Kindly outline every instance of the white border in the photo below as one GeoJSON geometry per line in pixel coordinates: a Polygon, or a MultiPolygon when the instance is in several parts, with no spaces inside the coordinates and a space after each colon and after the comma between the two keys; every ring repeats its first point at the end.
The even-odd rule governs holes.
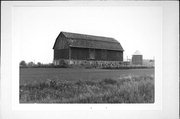
{"type": "MultiPolygon", "coordinates": [[[[174,58],[176,58],[178,54],[178,36],[175,35],[178,34],[178,28],[175,29],[175,34],[173,33],[174,27],[179,23],[173,18],[177,18],[176,10],[178,9],[177,2],[59,2],[57,5],[57,2],[35,2],[37,3],[29,2],[2,2],[2,30],[2,59],[1,64],[2,68],[1,73],[1,84],[2,110],[4,117],[9,117],[8,112],[17,116],[18,114],[13,111],[24,111],[41,111],[40,115],[44,111],[61,111],[68,110],[72,114],[78,116],[74,113],[78,110],[89,111],[94,111],[98,115],[96,110],[106,111],[106,110],[113,111],[112,114],[118,115],[119,111],[124,117],[132,118],[132,115],[125,115],[121,112],[125,112],[125,114],[133,113],[136,118],[141,113],[142,109],[144,113],[140,115],[152,114],[156,114],[155,118],[169,117],[176,117],[178,112],[176,105],[178,105],[178,96],[176,95],[178,91],[178,83],[176,82],[178,77],[178,60],[174,58]],[[162,7],[163,11],[163,30],[162,53],[157,53],[160,54],[159,58],[155,59],[156,63],[155,78],[155,104],[113,104],[109,105],[103,104],[57,104],[19,104],[17,99],[19,87],[18,85],[19,81],[13,79],[19,79],[17,73],[19,68],[18,67],[17,61],[13,58],[18,59],[16,54],[18,45],[13,45],[19,42],[13,40],[13,33],[11,37],[9,35],[12,31],[12,24],[13,20],[12,15],[12,9],[15,5],[16,7],[25,6],[47,6],[51,7],[59,5],[60,6],[64,4],[68,5],[87,5],[91,6],[96,5],[101,5],[110,6],[108,5],[117,6],[155,6],[162,7]],[[161,80],[156,80],[158,76],[161,80]],[[169,70],[173,71],[172,73],[167,71],[169,70]],[[60,108],[64,106],[68,108],[60,108]],[[169,115],[165,114],[169,111],[169,115]],[[166,58],[173,58],[169,60],[166,58]],[[134,111],[138,109],[140,111],[134,111]],[[5,24],[7,25],[8,22],[8,28],[5,24]],[[168,50],[166,49],[169,45],[168,50]],[[124,111],[128,109],[129,111],[124,111]],[[112,110],[116,110],[115,112],[112,110]],[[148,113],[144,111],[148,111],[148,113]],[[174,109],[175,111],[171,110],[174,109]]],[[[67,116],[67,113],[61,112],[67,116]]],[[[107,115],[107,112],[102,114],[107,115]]],[[[46,118],[49,116],[42,116],[46,118]]],[[[80,117],[83,117],[83,113],[81,116],[80,117]]],[[[35,113],[33,114],[39,115],[35,113]]],[[[156,52],[162,52],[161,51],[156,52]]]]}
{"type": "MultiPolygon", "coordinates": [[[[13,94],[12,92],[14,98],[12,99],[13,103],[13,109],[18,109],[23,110],[25,109],[32,110],[73,110],[116,110],[138,110],[157,109],[161,109],[162,86],[161,87],[162,81],[162,74],[161,76],[162,68],[162,55],[161,57],[162,51],[162,39],[159,39],[161,40],[156,42],[159,44],[159,47],[155,48],[157,49],[157,52],[155,56],[155,85],[155,103],[153,104],[47,104],[39,104],[35,105],[31,104],[19,104],[19,89],[18,85],[19,81],[19,61],[20,61],[18,57],[19,55],[18,47],[20,42],[18,40],[14,34],[15,28],[14,30],[14,26],[15,24],[13,23],[14,19],[14,14],[12,14],[13,18],[12,19],[12,35],[13,33],[12,42],[12,70],[12,79],[14,76],[14,80],[12,82],[13,90],[12,88],[13,94]]],[[[12,13],[14,13],[14,9],[18,8],[17,7],[16,5],[12,10],[12,13]]],[[[66,4],[61,4],[61,6],[69,6],[66,4]]],[[[85,4],[82,6],[89,6],[89,4],[85,4]]],[[[113,5],[109,5],[106,7],[113,7],[113,5]]],[[[79,5],[74,5],[75,7],[79,7],[79,5]]],[[[43,7],[45,5],[40,5],[40,7],[43,7]]],[[[140,7],[145,7],[143,6],[137,6],[140,7]]],[[[116,8],[118,6],[117,4],[116,8]]],[[[25,6],[28,7],[30,6],[25,6]]]]}

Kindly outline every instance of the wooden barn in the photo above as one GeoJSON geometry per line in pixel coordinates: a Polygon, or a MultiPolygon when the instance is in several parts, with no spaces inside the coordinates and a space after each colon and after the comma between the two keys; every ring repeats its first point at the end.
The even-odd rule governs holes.
{"type": "Polygon", "coordinates": [[[56,39],[56,40],[53,47],[54,51],[54,64],[57,65],[58,65],[61,60],[74,61],[74,60],[91,61],[123,61],[123,51],[124,51],[120,43],[116,40],[114,38],[104,37],[89,35],[80,34],[67,32],[61,32],[56,39]]]}

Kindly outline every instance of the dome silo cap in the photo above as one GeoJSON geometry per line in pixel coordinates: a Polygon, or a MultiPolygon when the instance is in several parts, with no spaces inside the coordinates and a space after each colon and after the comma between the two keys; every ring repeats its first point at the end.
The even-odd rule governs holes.
{"type": "Polygon", "coordinates": [[[142,55],[137,49],[136,52],[132,55],[142,55]]]}

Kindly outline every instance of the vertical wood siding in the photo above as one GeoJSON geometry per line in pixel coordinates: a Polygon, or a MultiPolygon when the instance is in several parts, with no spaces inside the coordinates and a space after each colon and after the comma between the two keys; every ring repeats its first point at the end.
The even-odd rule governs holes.
{"type": "Polygon", "coordinates": [[[88,60],[92,59],[91,60],[104,61],[123,61],[123,52],[121,51],[104,50],[96,49],[95,50],[93,49],[91,50],[87,48],[73,48],[72,46],[71,51],[70,55],[69,53],[69,49],[64,49],[54,50],[54,58],[55,60],[60,59],[67,59],[71,58],[69,59],[80,60],[88,60]],[[92,58],[92,54],[90,53],[93,53],[93,58],[92,58]]]}
{"type": "Polygon", "coordinates": [[[97,49],[96,48],[95,53],[96,59],[95,57],[96,60],[109,61],[123,61],[123,52],[121,51],[107,50],[103,50],[97,49]]]}
{"type": "Polygon", "coordinates": [[[69,57],[69,50],[67,49],[62,49],[58,50],[54,50],[54,60],[63,59],[68,59],[69,57]]]}
{"type": "Polygon", "coordinates": [[[85,60],[89,59],[89,49],[87,48],[71,48],[71,59],[81,60],[85,60]]]}
{"type": "Polygon", "coordinates": [[[116,51],[108,50],[107,53],[107,60],[110,61],[123,61],[123,53],[120,51],[116,51]]]}
{"type": "Polygon", "coordinates": [[[133,55],[132,58],[132,63],[136,65],[142,65],[142,61],[143,63],[142,58],[143,60],[142,56],[143,55],[133,55]]]}
{"type": "Polygon", "coordinates": [[[98,60],[102,60],[101,56],[102,57],[101,55],[103,54],[101,52],[103,51],[99,49],[96,49],[95,52],[95,59],[98,60]]]}
{"type": "Polygon", "coordinates": [[[60,34],[57,39],[62,39],[60,40],[56,40],[55,46],[54,49],[68,49],[69,47],[69,45],[66,39],[63,34],[60,34]]]}

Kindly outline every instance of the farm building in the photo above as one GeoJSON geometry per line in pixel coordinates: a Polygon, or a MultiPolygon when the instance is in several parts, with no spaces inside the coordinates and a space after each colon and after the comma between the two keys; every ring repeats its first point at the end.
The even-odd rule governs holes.
{"type": "Polygon", "coordinates": [[[137,51],[133,54],[132,59],[132,64],[135,65],[142,65],[143,63],[143,58],[142,54],[138,51],[137,51]]]}
{"type": "Polygon", "coordinates": [[[58,65],[59,63],[62,59],[68,61],[70,64],[75,62],[76,61],[123,61],[123,51],[124,51],[121,45],[118,41],[113,38],[104,37],[89,35],[80,34],[67,32],[60,32],[60,33],[56,39],[56,40],[53,47],[54,51],[54,61],[53,61],[55,65],[58,65]]]}

